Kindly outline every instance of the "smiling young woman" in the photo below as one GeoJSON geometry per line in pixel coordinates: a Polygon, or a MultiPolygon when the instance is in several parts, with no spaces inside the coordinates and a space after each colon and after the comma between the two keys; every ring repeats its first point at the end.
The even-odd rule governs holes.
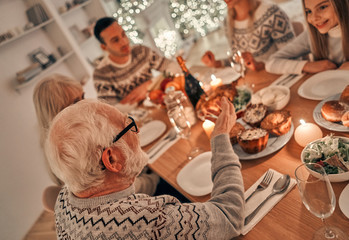
{"type": "Polygon", "coordinates": [[[266,71],[279,74],[289,73],[288,74],[315,73],[333,69],[349,69],[349,2],[346,0],[302,0],[308,27],[308,31],[304,32],[288,45],[271,56],[266,64],[266,71]],[[311,54],[313,61],[303,59],[311,54]]]}

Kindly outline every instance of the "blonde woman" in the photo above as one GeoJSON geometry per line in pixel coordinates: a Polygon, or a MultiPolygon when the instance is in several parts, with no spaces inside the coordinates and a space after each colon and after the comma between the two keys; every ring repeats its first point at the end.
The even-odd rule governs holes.
{"type": "MultiPolygon", "coordinates": [[[[228,12],[225,24],[226,35],[231,49],[234,52],[238,50],[242,53],[246,67],[247,67],[253,70],[259,70],[264,69],[264,63],[268,58],[272,54],[295,38],[292,26],[286,13],[285,13],[276,5],[264,1],[252,0],[225,0],[228,12]]],[[[209,50],[202,58],[202,62],[209,67],[217,67],[230,66],[230,59],[216,60],[214,54],[209,50]]]]}
{"type": "MultiPolygon", "coordinates": [[[[65,108],[83,99],[84,99],[84,92],[80,83],[73,79],[60,74],[55,74],[41,80],[36,86],[34,90],[33,100],[34,102],[35,108],[41,134],[40,139],[42,147],[45,141],[50,124],[56,115],[65,108]]],[[[146,193],[152,196],[155,192],[159,181],[159,176],[145,168],[141,174],[135,179],[135,191],[139,193],[146,193]]],[[[47,168],[51,177],[55,184],[62,186],[63,182],[58,177],[53,174],[50,167],[47,168]]]]}
{"type": "Polygon", "coordinates": [[[266,64],[266,70],[270,72],[279,74],[288,73],[296,74],[307,73],[316,73],[327,70],[336,69],[349,69],[349,0],[302,0],[308,27],[308,31],[304,32],[300,35],[291,43],[281,50],[271,56],[269,60],[266,64]],[[309,53],[314,60],[313,61],[307,60],[296,60],[300,57],[307,56],[309,53]]]}
{"type": "MultiPolygon", "coordinates": [[[[82,87],[80,83],[66,76],[59,74],[54,74],[41,80],[36,86],[34,90],[33,99],[34,104],[38,121],[40,132],[40,138],[41,146],[45,145],[44,144],[49,126],[54,117],[62,110],[68,106],[79,101],[84,98],[84,92],[82,87]]],[[[51,171],[48,167],[51,178],[58,185],[63,185],[63,182],[58,179],[51,171]]]]}

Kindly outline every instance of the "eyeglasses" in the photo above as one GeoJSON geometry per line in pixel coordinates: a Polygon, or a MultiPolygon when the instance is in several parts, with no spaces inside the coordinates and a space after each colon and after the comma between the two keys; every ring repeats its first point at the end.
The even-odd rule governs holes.
{"type": "Polygon", "coordinates": [[[130,130],[130,131],[134,132],[138,132],[138,130],[135,120],[130,116],[128,116],[129,122],[131,119],[131,121],[118,135],[114,138],[112,143],[114,143],[121,138],[124,134],[130,130]]]}

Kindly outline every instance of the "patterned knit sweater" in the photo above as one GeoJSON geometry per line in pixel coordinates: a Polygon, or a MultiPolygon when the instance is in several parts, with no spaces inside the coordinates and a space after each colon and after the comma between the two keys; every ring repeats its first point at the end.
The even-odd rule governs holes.
{"type": "MultiPolygon", "coordinates": [[[[295,36],[293,29],[287,14],[276,5],[275,4],[267,3],[262,1],[256,10],[253,19],[253,24],[249,19],[241,21],[235,20],[233,29],[231,30],[232,26],[228,26],[228,21],[226,21],[225,31],[231,48],[234,51],[239,50],[242,52],[251,52],[254,58],[258,61],[265,62],[271,54],[275,52],[292,40],[295,36]]],[[[230,63],[225,60],[223,65],[230,66],[230,63]]]]}
{"type": "Polygon", "coordinates": [[[58,196],[55,208],[57,239],[187,239],[230,239],[239,235],[243,226],[244,212],[244,191],[238,156],[234,153],[227,134],[222,134],[211,140],[211,144],[213,156],[212,161],[212,171],[213,187],[210,201],[203,203],[180,203],[175,197],[164,195],[153,197],[143,194],[134,194],[133,186],[120,192],[116,192],[108,195],[87,199],[77,198],[64,187],[58,196]]]}
{"type": "Polygon", "coordinates": [[[104,57],[104,58],[94,72],[93,77],[95,89],[96,89],[98,98],[103,99],[111,103],[117,103],[130,93],[133,89],[152,78],[151,68],[152,69],[160,71],[164,71],[171,61],[159,55],[148,47],[140,45],[132,47],[130,61],[124,65],[120,65],[112,62],[108,56],[104,57]]]}

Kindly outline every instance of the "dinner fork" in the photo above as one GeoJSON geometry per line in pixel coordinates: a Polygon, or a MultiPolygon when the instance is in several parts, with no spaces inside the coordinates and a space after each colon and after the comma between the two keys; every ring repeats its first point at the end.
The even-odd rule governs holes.
{"type": "Polygon", "coordinates": [[[247,202],[256,192],[264,190],[268,187],[273,177],[274,172],[273,171],[269,169],[267,173],[265,175],[263,179],[254,191],[246,198],[245,202],[247,202]]]}

